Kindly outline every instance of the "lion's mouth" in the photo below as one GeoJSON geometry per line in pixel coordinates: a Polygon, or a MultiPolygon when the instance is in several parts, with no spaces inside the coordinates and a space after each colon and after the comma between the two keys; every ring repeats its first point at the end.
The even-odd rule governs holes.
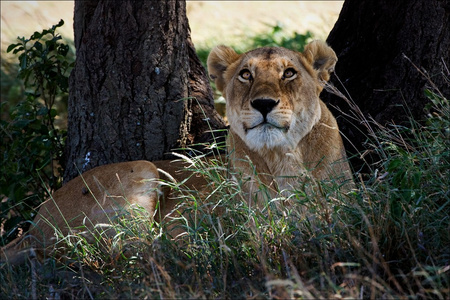
{"type": "Polygon", "coordinates": [[[276,129],[286,132],[289,130],[289,126],[281,126],[265,121],[262,122],[253,126],[249,127],[244,126],[244,129],[246,133],[251,130],[259,128],[268,129],[276,129]]]}

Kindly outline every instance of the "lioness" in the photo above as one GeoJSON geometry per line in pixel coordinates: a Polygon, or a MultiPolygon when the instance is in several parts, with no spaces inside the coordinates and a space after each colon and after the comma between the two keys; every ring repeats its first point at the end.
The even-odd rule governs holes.
{"type": "MultiPolygon", "coordinates": [[[[308,174],[317,179],[335,178],[343,183],[353,181],[336,121],[319,96],[337,61],[334,51],[323,42],[315,41],[306,46],[303,53],[275,47],[259,48],[240,55],[229,47],[219,46],[213,49],[208,58],[208,72],[227,101],[227,115],[230,125],[228,140],[229,164],[233,174],[247,178],[244,188],[252,198],[257,190],[256,182],[261,181],[274,191],[295,188],[299,180],[299,175],[308,174]]],[[[121,211],[137,204],[144,208],[151,219],[158,208],[161,219],[170,214],[177,200],[168,196],[167,188],[163,197],[157,179],[183,180],[189,174],[183,171],[183,162],[160,162],[134,161],[108,165],[95,168],[74,179],[54,193],[53,197],[42,204],[29,235],[37,248],[54,251],[57,241],[77,230],[91,231],[98,224],[111,222],[121,211]]],[[[200,190],[206,184],[203,178],[192,176],[186,185],[200,190]]],[[[6,248],[8,255],[24,242],[23,238],[6,248]]]]}
{"type": "Polygon", "coordinates": [[[240,55],[227,46],[219,46],[213,49],[208,58],[208,66],[209,74],[227,101],[226,111],[230,126],[228,141],[228,147],[230,155],[230,163],[234,169],[251,179],[248,187],[251,192],[256,190],[255,178],[255,173],[261,174],[257,178],[269,186],[277,185],[280,190],[288,189],[295,185],[298,180],[296,176],[310,172],[313,177],[319,179],[335,178],[351,187],[352,177],[336,121],[331,113],[319,97],[325,82],[328,81],[337,61],[336,53],[325,43],[320,41],[314,41],[306,46],[303,53],[276,47],[259,48],[240,55]]]}

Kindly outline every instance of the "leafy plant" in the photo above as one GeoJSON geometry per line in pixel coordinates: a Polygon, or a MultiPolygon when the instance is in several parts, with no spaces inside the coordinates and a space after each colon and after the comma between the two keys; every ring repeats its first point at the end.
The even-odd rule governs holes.
{"type": "Polygon", "coordinates": [[[58,114],[56,104],[67,99],[68,87],[68,76],[73,65],[74,56],[68,45],[61,42],[61,36],[55,31],[65,23],[61,20],[58,24],[53,26],[49,29],[34,33],[29,39],[23,37],[17,38],[19,42],[8,46],[7,51],[18,55],[19,64],[18,77],[23,83],[23,99],[14,106],[3,100],[1,104],[2,116],[7,113],[7,117],[3,118],[0,122],[2,147],[0,187],[1,207],[0,221],[3,231],[0,241],[5,244],[16,236],[20,227],[24,227],[26,221],[32,219],[34,213],[34,209],[49,193],[60,185],[60,177],[61,171],[64,167],[64,142],[66,133],[61,124],[57,124],[58,114]]]}
{"type": "Polygon", "coordinates": [[[431,103],[426,107],[427,119],[421,123],[411,120],[411,127],[392,126],[379,133],[380,146],[377,150],[383,153],[386,158],[382,163],[381,168],[383,175],[379,177],[378,192],[385,191],[385,207],[384,214],[391,230],[388,236],[383,237],[384,241],[391,248],[385,254],[387,259],[402,261],[408,253],[409,245],[397,241],[407,241],[412,244],[419,245],[419,249],[413,254],[415,259],[420,261],[449,262],[445,248],[450,242],[448,235],[450,206],[450,189],[449,185],[450,171],[450,113],[448,99],[427,89],[425,92],[431,103]]]}
{"type": "MultiPolygon", "coordinates": [[[[239,52],[244,52],[259,47],[269,46],[276,47],[283,47],[297,51],[303,51],[305,45],[309,43],[313,38],[313,34],[308,31],[304,34],[294,32],[291,34],[287,33],[281,23],[271,26],[267,25],[268,28],[267,32],[251,35],[243,39],[245,42],[238,45],[229,45],[239,52]]],[[[205,68],[208,55],[211,50],[211,47],[201,46],[197,48],[197,54],[205,68]]]]}
{"type": "Polygon", "coordinates": [[[256,35],[251,38],[250,48],[265,47],[272,47],[277,46],[286,48],[301,52],[303,51],[305,45],[311,41],[313,37],[312,33],[308,31],[304,34],[302,34],[295,32],[291,35],[287,35],[284,31],[282,23],[278,23],[274,26],[273,26],[269,32],[256,35]]]}

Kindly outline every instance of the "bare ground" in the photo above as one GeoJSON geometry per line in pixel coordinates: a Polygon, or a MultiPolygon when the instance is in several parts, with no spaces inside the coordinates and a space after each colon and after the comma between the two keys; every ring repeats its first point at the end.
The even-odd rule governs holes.
{"type": "MultiPolygon", "coordinates": [[[[216,43],[235,44],[249,35],[267,30],[268,26],[274,26],[278,21],[282,23],[288,32],[294,31],[303,33],[309,30],[313,32],[317,38],[325,39],[338,17],[343,1],[187,1],[187,11],[194,43],[211,46],[216,43]]],[[[60,19],[64,20],[65,24],[59,33],[68,38],[73,37],[73,1],[1,1],[1,52],[3,57],[8,45],[14,42],[17,36],[29,37],[34,31],[39,31],[58,23],[60,19]]]]}

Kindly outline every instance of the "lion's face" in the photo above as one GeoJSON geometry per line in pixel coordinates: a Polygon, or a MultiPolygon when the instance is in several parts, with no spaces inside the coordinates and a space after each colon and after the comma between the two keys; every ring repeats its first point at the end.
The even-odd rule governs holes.
{"type": "Polygon", "coordinates": [[[321,114],[319,94],[322,89],[322,84],[319,79],[328,80],[337,59],[333,51],[326,44],[319,42],[313,42],[305,48],[305,53],[300,53],[282,48],[268,47],[256,49],[241,55],[236,54],[233,49],[223,46],[216,47],[211,53],[208,59],[208,67],[210,75],[215,81],[218,88],[223,94],[227,101],[227,115],[231,128],[246,144],[250,150],[272,149],[278,147],[294,149],[300,141],[312,128],[319,121],[321,114]]]}

